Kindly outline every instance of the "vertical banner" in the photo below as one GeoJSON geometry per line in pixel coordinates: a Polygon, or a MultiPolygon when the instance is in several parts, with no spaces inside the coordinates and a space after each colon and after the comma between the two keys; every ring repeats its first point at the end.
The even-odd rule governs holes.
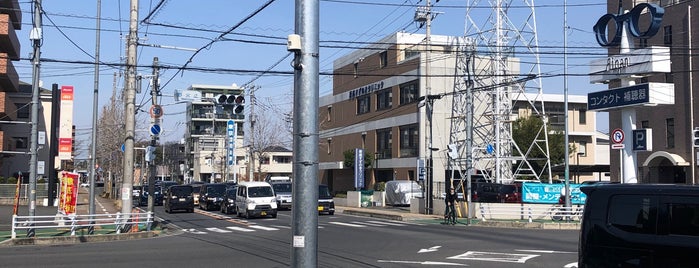
{"type": "Polygon", "coordinates": [[[79,173],[61,172],[59,177],[60,181],[60,191],[58,212],[64,215],[75,215],[76,213],[77,201],[78,195],[79,173]]]}
{"type": "Polygon", "coordinates": [[[355,187],[356,189],[360,189],[364,187],[364,178],[364,150],[359,148],[355,148],[355,160],[354,165],[355,177],[354,175],[355,183],[355,187]]]}
{"type": "Polygon", "coordinates": [[[230,166],[234,166],[235,162],[235,143],[237,136],[237,128],[235,122],[232,120],[228,120],[227,125],[227,141],[228,139],[227,148],[227,153],[228,165],[230,166]]]}
{"type": "Polygon", "coordinates": [[[58,157],[62,160],[70,160],[72,155],[72,142],[73,144],[72,136],[73,114],[73,110],[74,90],[73,86],[61,86],[61,91],[60,111],[59,128],[58,157]]]}

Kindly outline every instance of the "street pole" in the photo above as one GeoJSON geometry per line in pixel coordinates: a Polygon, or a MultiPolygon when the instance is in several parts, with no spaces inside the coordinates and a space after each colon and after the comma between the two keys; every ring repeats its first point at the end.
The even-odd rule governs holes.
{"type": "Polygon", "coordinates": [[[255,122],[256,124],[254,110],[256,100],[254,95],[256,88],[253,84],[249,89],[250,99],[250,120],[249,118],[250,126],[250,132],[249,138],[250,136],[249,156],[248,167],[249,169],[248,174],[248,181],[253,181],[254,171],[254,160],[255,130],[255,122]]]}
{"type": "Polygon", "coordinates": [[[318,155],[319,133],[318,129],[319,77],[319,0],[295,0],[295,33],[299,35],[301,40],[300,49],[289,49],[295,53],[294,64],[294,107],[293,144],[295,156],[293,163],[294,178],[293,183],[292,238],[292,267],[318,267],[318,262],[317,258],[318,242],[317,230],[318,226],[318,155]]]}
{"type": "Polygon", "coordinates": [[[92,140],[90,156],[90,168],[92,171],[90,174],[89,199],[89,203],[90,225],[88,229],[88,234],[94,234],[94,217],[91,215],[95,215],[95,175],[97,171],[96,164],[96,148],[97,142],[96,140],[97,134],[98,99],[99,83],[99,63],[100,41],[100,30],[101,26],[100,22],[101,16],[101,0],[97,0],[96,36],[95,58],[94,73],[93,109],[92,127],[91,140],[92,140]]]}
{"type": "MultiPolygon", "coordinates": [[[[147,212],[153,212],[155,198],[154,194],[155,194],[156,166],[155,156],[153,155],[150,160],[148,182],[148,201],[147,212]]],[[[153,63],[153,71],[151,95],[152,101],[152,105],[154,106],[158,105],[159,85],[158,81],[159,75],[158,58],[154,56],[153,63]]],[[[155,151],[154,148],[156,148],[158,136],[151,132],[151,139],[149,147],[155,151]]],[[[152,115],[151,121],[152,125],[159,125],[160,120],[158,116],[152,115]]],[[[161,191],[165,191],[162,188],[161,191]]]]}
{"type": "MultiPolygon", "coordinates": [[[[567,0],[564,0],[564,46],[564,51],[563,55],[564,65],[563,71],[564,83],[564,117],[565,139],[564,143],[565,147],[564,152],[565,157],[564,160],[564,177],[565,205],[566,209],[571,207],[570,192],[570,184],[569,175],[570,171],[569,162],[570,162],[569,157],[570,152],[569,151],[569,133],[568,110],[568,91],[567,68],[567,35],[568,31],[567,18],[567,0]]],[[[571,218],[566,217],[566,222],[571,218]]]]}
{"type": "MultiPolygon", "coordinates": [[[[35,216],[36,198],[37,155],[38,147],[39,104],[40,87],[39,89],[40,77],[40,49],[42,38],[41,20],[42,18],[41,14],[42,10],[41,4],[41,0],[35,0],[34,7],[34,25],[30,37],[33,47],[32,62],[33,66],[32,89],[31,131],[30,154],[29,194],[29,211],[28,215],[31,217],[35,216]]],[[[35,232],[33,228],[27,230],[27,237],[34,237],[35,232]]]]}
{"type": "MultiPolygon", "coordinates": [[[[432,100],[426,99],[427,118],[429,127],[429,137],[427,137],[427,150],[429,151],[429,155],[427,163],[427,174],[425,202],[425,214],[432,214],[433,210],[432,197],[434,185],[433,154],[432,114],[433,112],[432,100]]],[[[430,75],[431,57],[431,20],[432,16],[431,11],[431,0],[427,0],[425,10],[426,14],[426,36],[425,41],[426,45],[425,58],[425,84],[426,92],[425,96],[431,96],[431,79],[430,75]]]]}
{"type": "Polygon", "coordinates": [[[125,220],[129,219],[132,207],[132,201],[134,154],[135,124],[135,92],[136,86],[135,81],[136,77],[137,35],[138,7],[138,0],[130,0],[130,13],[129,34],[127,40],[127,46],[125,82],[125,132],[126,136],[124,140],[125,147],[121,193],[122,207],[122,213],[125,214],[125,220]]]}

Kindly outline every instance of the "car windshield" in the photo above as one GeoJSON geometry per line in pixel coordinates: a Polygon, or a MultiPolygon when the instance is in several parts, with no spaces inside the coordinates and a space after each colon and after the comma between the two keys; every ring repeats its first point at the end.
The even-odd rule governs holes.
{"type": "Polygon", "coordinates": [[[193,186],[193,193],[197,193],[197,195],[200,191],[201,187],[199,186],[193,186]]]}
{"type": "Polygon", "coordinates": [[[235,196],[236,194],[237,188],[229,188],[226,193],[226,196],[231,197],[235,196]]]}
{"type": "Polygon", "coordinates": [[[223,196],[226,190],[226,189],[225,185],[210,185],[205,187],[207,187],[207,192],[209,196],[223,196]]]}
{"type": "Polygon", "coordinates": [[[276,183],[271,185],[273,186],[275,192],[279,193],[280,192],[292,192],[292,184],[290,183],[276,183]]]}
{"type": "Polygon", "coordinates": [[[172,195],[177,196],[184,196],[191,195],[192,193],[192,188],[190,187],[172,187],[169,189],[172,195]]]}
{"type": "Polygon", "coordinates": [[[248,193],[249,197],[270,197],[274,196],[273,192],[271,187],[267,187],[261,186],[263,187],[249,187],[248,189],[248,193]]]}
{"type": "Polygon", "coordinates": [[[319,187],[319,198],[323,199],[332,198],[332,197],[327,186],[322,185],[320,186],[319,187]]]}

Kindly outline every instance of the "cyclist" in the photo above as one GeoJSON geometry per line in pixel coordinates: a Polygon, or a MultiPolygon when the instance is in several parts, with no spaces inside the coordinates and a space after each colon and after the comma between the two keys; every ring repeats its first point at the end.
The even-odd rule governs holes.
{"type": "Polygon", "coordinates": [[[456,223],[455,204],[455,203],[457,196],[455,192],[455,189],[452,187],[446,195],[445,198],[446,209],[445,210],[445,220],[446,218],[448,225],[449,223],[453,225],[456,223]]]}

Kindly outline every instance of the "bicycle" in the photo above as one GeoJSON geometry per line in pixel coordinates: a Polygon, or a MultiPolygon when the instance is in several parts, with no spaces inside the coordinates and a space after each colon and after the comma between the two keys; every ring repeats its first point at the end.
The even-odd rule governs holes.
{"type": "Polygon", "coordinates": [[[579,204],[576,208],[570,207],[565,207],[564,205],[554,206],[553,209],[554,210],[551,214],[551,219],[555,221],[561,221],[567,218],[571,220],[581,220],[583,211],[583,206],[582,208],[579,204]]]}
{"type": "Polygon", "coordinates": [[[457,221],[456,222],[456,217],[454,208],[452,206],[448,206],[447,204],[445,211],[444,219],[444,223],[442,224],[447,224],[455,225],[457,221]]]}

